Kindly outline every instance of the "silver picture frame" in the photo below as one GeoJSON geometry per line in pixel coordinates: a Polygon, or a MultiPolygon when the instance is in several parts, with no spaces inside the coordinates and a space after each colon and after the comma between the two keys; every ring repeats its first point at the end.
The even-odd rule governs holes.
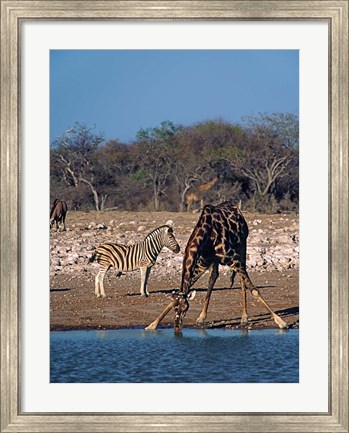
{"type": "Polygon", "coordinates": [[[1,432],[217,432],[348,432],[348,301],[349,285],[348,176],[348,0],[313,0],[297,1],[281,0],[267,1],[263,0],[243,1],[227,0],[171,1],[93,1],[1,0],[1,227],[1,432]],[[326,20],[329,25],[329,202],[329,302],[330,308],[329,321],[329,408],[327,413],[164,413],[22,413],[20,405],[21,385],[20,367],[21,285],[21,230],[20,152],[21,142],[20,113],[21,104],[20,85],[20,23],[24,20],[45,20],[52,20],[236,20],[301,20],[305,21],[326,20]]]}

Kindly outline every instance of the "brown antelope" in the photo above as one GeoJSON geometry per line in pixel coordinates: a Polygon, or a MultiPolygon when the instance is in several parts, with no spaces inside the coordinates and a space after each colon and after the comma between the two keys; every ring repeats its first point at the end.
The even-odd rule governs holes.
{"type": "Polygon", "coordinates": [[[68,210],[66,202],[58,199],[55,199],[52,206],[50,213],[50,228],[52,228],[53,224],[56,223],[56,228],[58,232],[59,228],[59,223],[63,223],[64,229],[62,230],[66,231],[66,225],[65,223],[67,211],[68,210]]]}

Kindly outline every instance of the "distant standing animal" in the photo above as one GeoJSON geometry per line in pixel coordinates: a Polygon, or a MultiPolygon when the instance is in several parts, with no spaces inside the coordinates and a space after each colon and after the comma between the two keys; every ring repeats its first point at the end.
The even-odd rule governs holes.
{"type": "Polygon", "coordinates": [[[59,223],[63,223],[64,229],[62,230],[66,231],[66,225],[65,223],[67,211],[68,210],[66,202],[58,199],[55,199],[52,206],[50,213],[50,228],[52,228],[53,224],[56,223],[56,228],[58,232],[59,228],[59,223]]]}
{"type": "Polygon", "coordinates": [[[189,190],[186,195],[187,206],[187,210],[188,212],[192,211],[193,207],[193,203],[198,202],[200,202],[200,209],[202,210],[204,206],[204,196],[205,192],[211,189],[217,182],[218,178],[214,176],[214,178],[209,181],[209,182],[201,184],[194,189],[193,190],[189,190]]]}
{"type": "Polygon", "coordinates": [[[175,332],[180,334],[183,319],[189,307],[189,300],[193,299],[196,291],[190,291],[191,286],[209,269],[210,275],[207,292],[201,313],[197,320],[197,324],[203,324],[205,320],[212,290],[219,274],[219,265],[229,266],[232,271],[232,281],[235,274],[239,274],[242,293],[242,311],[241,324],[245,326],[248,322],[246,303],[246,289],[248,289],[254,298],[261,302],[270,313],[280,329],[289,327],[270,307],[250,279],[246,269],[246,243],[248,235],[248,226],[239,208],[226,201],[217,206],[206,205],[203,210],[198,222],[189,239],[184,254],[183,262],[181,287],[179,291],[172,293],[173,300],[153,323],[149,325],[146,329],[154,330],[173,307],[175,311],[175,332]]]}
{"type": "Polygon", "coordinates": [[[142,296],[148,296],[147,283],[149,277],[150,271],[163,247],[167,247],[175,253],[179,252],[180,248],[174,236],[172,227],[166,225],[157,228],[148,234],[142,242],[129,246],[112,243],[106,243],[99,246],[89,260],[89,264],[95,260],[100,264],[100,269],[95,278],[95,293],[97,297],[105,297],[105,292],[103,284],[104,276],[111,266],[117,270],[117,277],[121,276],[123,272],[128,271],[141,270],[141,283],[140,292],[142,296]]]}

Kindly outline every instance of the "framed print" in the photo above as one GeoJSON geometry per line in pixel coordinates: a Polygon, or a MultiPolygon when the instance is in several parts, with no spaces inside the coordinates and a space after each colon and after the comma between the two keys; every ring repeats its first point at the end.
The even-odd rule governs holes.
{"type": "MultiPolygon", "coordinates": [[[[181,1],[143,2],[29,1],[1,1],[1,432],[77,432],[81,431],[146,432],[197,431],[348,432],[348,1],[181,1]],[[145,323],[152,327],[180,278],[182,262],[174,256],[185,246],[199,216],[191,212],[200,208],[204,217],[204,198],[210,197],[215,205],[233,195],[243,200],[242,209],[273,209],[279,221],[249,215],[250,239],[258,239],[259,257],[249,250],[247,269],[263,267],[263,280],[249,287],[249,276],[242,282],[258,300],[260,287],[269,318],[251,306],[252,326],[275,326],[271,337],[282,355],[268,372],[268,366],[256,367],[269,343],[262,343],[248,353],[240,326],[245,313],[236,312],[237,319],[222,320],[226,299],[230,304],[230,289],[220,289],[211,301],[222,317],[208,316],[211,324],[199,334],[198,329],[186,330],[200,308],[186,298],[192,308],[182,323],[182,300],[174,292],[175,326],[184,326],[183,338],[174,337],[172,317],[163,323],[171,329],[143,331],[145,323]],[[114,287],[125,285],[125,293],[113,293],[107,275],[103,283],[105,263],[113,237],[123,244],[139,241],[161,223],[169,237],[168,250],[152,273],[146,266],[131,280],[125,278],[121,249],[112,256],[117,278],[114,287]],[[115,346],[107,328],[130,328],[142,337],[132,341],[124,330],[125,347],[115,346]],[[50,233],[47,222],[48,207],[69,185],[75,193],[68,200],[67,222],[65,202],[54,202],[50,217],[53,228],[50,233]],[[224,344],[213,350],[221,356],[194,354],[194,338],[202,345],[214,346],[216,334],[224,344]],[[120,141],[106,130],[106,141],[98,129],[107,117],[123,136],[120,141]],[[162,113],[157,124],[140,117],[131,135],[131,118],[156,111],[162,113]],[[280,252],[281,237],[293,242],[288,256],[280,252]],[[281,152],[277,135],[283,126],[288,141],[281,152]],[[241,352],[235,359],[227,349],[227,337],[241,352]],[[281,180],[292,161],[295,178],[288,171],[287,190],[281,180]],[[60,330],[75,329],[69,336],[60,346],[60,330]],[[270,182],[265,185],[256,166],[265,168],[270,182]],[[121,377],[106,373],[117,365],[123,365],[121,377]],[[245,123],[226,114],[234,111],[249,118],[245,123]],[[273,245],[274,261],[269,261],[264,245],[273,245]],[[132,316],[121,304],[126,300],[138,313],[132,316]],[[95,370],[85,363],[87,352],[94,357],[95,370]],[[257,95],[253,107],[244,104],[249,94],[257,95]],[[161,143],[163,152],[158,160],[153,143],[161,143]],[[109,361],[123,352],[125,359],[118,364],[109,361]],[[257,145],[262,137],[267,144],[261,153],[257,145]],[[148,380],[155,364],[161,373],[148,380]],[[213,130],[222,142],[209,141],[213,130]],[[204,143],[196,152],[187,144],[204,143]],[[234,376],[224,375],[233,363],[234,376]],[[272,81],[274,93],[270,92],[265,80],[272,81]],[[278,106],[292,114],[277,114],[278,106]],[[241,342],[229,339],[237,331],[241,342]],[[159,340],[168,334],[170,338],[159,346],[159,340]],[[272,271],[278,271],[279,281],[273,280],[272,271]],[[210,363],[206,378],[201,373],[210,363]],[[215,112],[203,108],[214,104],[215,112]],[[150,312],[144,312],[145,298],[150,312]],[[298,305],[300,313],[298,346],[298,305]],[[104,187],[98,190],[96,178],[104,187]],[[132,369],[137,376],[126,376],[132,369]],[[296,148],[297,158],[290,158],[296,148]],[[266,101],[275,101],[267,108],[266,101]]],[[[232,287],[235,273],[220,273],[232,287]]],[[[240,218],[234,226],[246,241],[240,218]]],[[[199,302],[204,303],[205,289],[197,289],[199,302]]],[[[141,267],[133,253],[131,270],[141,267]]],[[[247,326],[244,332],[251,337],[256,331],[247,326]]],[[[226,222],[216,219],[215,231],[226,222]]],[[[197,232],[206,231],[208,219],[197,232]]]]}

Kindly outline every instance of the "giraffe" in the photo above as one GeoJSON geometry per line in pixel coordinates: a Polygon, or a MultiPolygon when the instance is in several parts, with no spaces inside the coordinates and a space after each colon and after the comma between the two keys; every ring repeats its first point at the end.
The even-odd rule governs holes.
{"type": "Polygon", "coordinates": [[[203,198],[204,193],[213,187],[216,183],[218,179],[217,177],[212,178],[209,182],[201,184],[193,190],[188,192],[186,196],[187,204],[187,211],[189,212],[192,208],[193,203],[196,202],[200,201],[200,209],[203,209],[204,203],[204,196],[203,198]]]}
{"type": "Polygon", "coordinates": [[[219,265],[228,266],[232,271],[232,281],[236,273],[239,275],[242,292],[242,308],[241,325],[246,325],[248,321],[246,302],[246,289],[250,291],[253,297],[262,303],[269,312],[277,325],[282,329],[289,327],[271,308],[251,281],[246,269],[246,242],[248,235],[248,226],[239,208],[228,201],[215,206],[205,205],[198,222],[189,239],[186,247],[183,262],[181,286],[179,290],[172,293],[172,300],[159,317],[145,329],[154,330],[173,307],[175,311],[175,333],[180,333],[183,320],[189,308],[189,301],[195,297],[195,291],[190,291],[191,286],[202,276],[205,271],[210,270],[208,287],[202,310],[197,320],[197,324],[202,325],[206,318],[212,290],[219,274],[219,265]]]}

